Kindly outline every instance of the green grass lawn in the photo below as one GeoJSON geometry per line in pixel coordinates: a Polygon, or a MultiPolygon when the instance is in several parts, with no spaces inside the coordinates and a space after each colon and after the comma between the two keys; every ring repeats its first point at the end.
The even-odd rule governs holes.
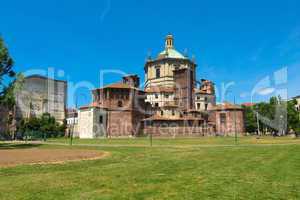
{"type": "MultiPolygon", "coordinates": [[[[235,145],[235,137],[206,137],[184,138],[159,138],[161,137],[155,138],[151,139],[154,146],[164,146],[168,145],[180,147],[178,146],[195,146],[199,145],[203,146],[208,145],[235,145]]],[[[150,138],[146,137],[136,138],[117,138],[109,139],[105,138],[93,139],[83,139],[73,138],[73,144],[89,144],[94,145],[92,144],[99,145],[118,145],[125,146],[150,146],[150,138]]],[[[237,142],[239,145],[260,144],[300,144],[300,138],[294,139],[290,137],[275,137],[265,136],[257,138],[256,136],[248,136],[246,137],[238,137],[237,142]]],[[[67,138],[51,138],[46,141],[52,143],[58,143],[69,144],[71,139],[67,138]]]]}
{"type": "MultiPolygon", "coordinates": [[[[300,145],[299,140],[287,138],[264,138],[257,141],[253,137],[239,138],[239,143],[248,145],[224,146],[234,144],[234,138],[226,138],[166,139],[154,139],[153,148],[149,147],[149,142],[147,138],[135,139],[87,140],[75,140],[74,144],[106,144],[102,146],[71,146],[40,145],[34,148],[64,148],[97,149],[111,153],[112,155],[101,160],[73,162],[65,164],[35,165],[27,165],[8,168],[0,168],[0,199],[12,200],[17,199],[116,199],[223,199],[300,199],[300,145]],[[250,145],[258,144],[284,144],[286,145],[250,145]],[[129,145],[109,147],[109,144],[120,145],[129,145]],[[194,146],[198,144],[217,146],[194,146]]],[[[57,139],[50,142],[69,142],[62,139],[57,139]]],[[[19,148],[15,144],[12,148],[19,148]]],[[[23,144],[20,148],[27,148],[23,144]]],[[[7,144],[5,148],[10,148],[7,144]]]]}

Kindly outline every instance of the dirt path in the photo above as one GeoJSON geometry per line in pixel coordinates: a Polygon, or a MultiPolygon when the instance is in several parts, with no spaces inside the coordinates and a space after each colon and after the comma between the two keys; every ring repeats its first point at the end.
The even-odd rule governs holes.
{"type": "Polygon", "coordinates": [[[18,149],[0,150],[0,167],[6,167],[19,165],[24,164],[38,164],[59,163],[63,163],[68,161],[91,160],[100,159],[105,157],[109,155],[109,152],[104,152],[93,150],[82,150],[60,149],[38,149],[32,148],[34,149],[18,149]]]}

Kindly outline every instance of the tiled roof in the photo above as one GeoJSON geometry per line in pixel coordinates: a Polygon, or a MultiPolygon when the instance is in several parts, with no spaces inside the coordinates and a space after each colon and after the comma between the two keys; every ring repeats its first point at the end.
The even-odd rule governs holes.
{"type": "Polygon", "coordinates": [[[93,102],[89,105],[92,106],[98,106],[100,105],[96,102],[93,102]]]}
{"type": "Polygon", "coordinates": [[[99,90],[108,88],[119,89],[132,89],[141,91],[143,91],[138,88],[133,87],[127,84],[120,82],[116,82],[118,83],[114,83],[104,86],[105,87],[95,89],[95,90],[99,90]]]}
{"type": "Polygon", "coordinates": [[[217,105],[212,108],[211,110],[243,110],[243,108],[239,105],[236,104],[236,105],[229,103],[225,102],[227,103],[219,104],[217,105]]]}
{"type": "Polygon", "coordinates": [[[254,106],[255,104],[256,103],[247,102],[245,103],[244,103],[241,105],[248,107],[254,106]]]}
{"type": "Polygon", "coordinates": [[[92,102],[91,104],[79,107],[81,108],[79,109],[93,108],[107,109],[107,107],[101,106],[96,102],[92,102]]]}
{"type": "Polygon", "coordinates": [[[107,85],[102,88],[114,88],[125,89],[129,89],[134,88],[129,85],[124,83],[113,83],[108,85],[107,85]]]}

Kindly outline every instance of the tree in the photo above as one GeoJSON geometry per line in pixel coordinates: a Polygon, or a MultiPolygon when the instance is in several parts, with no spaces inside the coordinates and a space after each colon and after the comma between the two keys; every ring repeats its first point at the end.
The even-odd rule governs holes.
{"type": "Polygon", "coordinates": [[[2,96],[6,90],[10,82],[10,80],[14,78],[15,77],[15,73],[12,68],[14,63],[12,58],[10,56],[7,48],[4,43],[3,39],[0,36],[0,96],[2,96]]]}
{"type": "Polygon", "coordinates": [[[0,36],[0,112],[2,112],[1,120],[3,124],[2,123],[3,128],[5,125],[4,134],[2,131],[0,137],[4,135],[6,139],[8,135],[9,136],[10,129],[9,125],[13,122],[13,112],[12,108],[14,107],[14,96],[13,94],[15,77],[15,73],[12,68],[13,68],[13,61],[8,52],[8,50],[5,45],[3,40],[0,36]]]}
{"type": "Polygon", "coordinates": [[[24,82],[24,77],[22,73],[18,73],[16,76],[15,80],[8,85],[8,86],[4,88],[2,96],[0,96],[0,104],[6,107],[11,110],[13,109],[16,103],[15,100],[15,94],[21,90],[23,86],[24,82]]]}
{"type": "Polygon", "coordinates": [[[251,133],[255,133],[257,130],[257,124],[255,111],[253,106],[243,106],[245,118],[246,124],[245,122],[245,126],[246,132],[251,133]]]}
{"type": "Polygon", "coordinates": [[[25,137],[33,139],[39,139],[43,138],[45,139],[51,137],[59,137],[64,135],[66,127],[64,123],[62,125],[57,122],[56,122],[55,118],[48,113],[44,113],[41,117],[32,117],[27,119],[23,119],[18,127],[19,138],[20,137],[25,137]]]}
{"type": "Polygon", "coordinates": [[[294,98],[294,100],[288,101],[287,104],[287,117],[288,129],[291,130],[295,131],[296,133],[300,134],[300,122],[299,113],[296,109],[297,102],[294,98]]]}
{"type": "Polygon", "coordinates": [[[271,97],[269,102],[262,102],[258,103],[253,106],[249,107],[244,106],[245,116],[245,127],[247,132],[253,133],[257,131],[257,123],[256,112],[260,114],[259,120],[260,133],[272,132],[279,133],[281,131],[285,133],[291,130],[295,131],[300,133],[300,123],[299,114],[297,111],[295,105],[298,103],[294,100],[290,101],[285,101],[278,97],[271,97]]]}
{"type": "Polygon", "coordinates": [[[8,113],[1,116],[3,125],[5,125],[5,133],[1,133],[7,137],[5,138],[10,138],[14,139],[15,137],[16,123],[15,119],[16,111],[16,101],[15,94],[21,90],[24,82],[24,76],[20,73],[21,74],[17,74],[16,78],[13,82],[9,84],[9,86],[5,88],[2,96],[0,96],[0,109],[6,113],[8,113]]]}

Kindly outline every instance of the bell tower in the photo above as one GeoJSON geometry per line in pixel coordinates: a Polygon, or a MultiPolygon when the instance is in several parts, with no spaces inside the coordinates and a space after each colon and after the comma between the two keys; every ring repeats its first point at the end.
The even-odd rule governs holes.
{"type": "Polygon", "coordinates": [[[165,48],[168,49],[173,49],[174,47],[174,42],[173,35],[169,34],[170,35],[167,35],[165,43],[165,48]]]}

